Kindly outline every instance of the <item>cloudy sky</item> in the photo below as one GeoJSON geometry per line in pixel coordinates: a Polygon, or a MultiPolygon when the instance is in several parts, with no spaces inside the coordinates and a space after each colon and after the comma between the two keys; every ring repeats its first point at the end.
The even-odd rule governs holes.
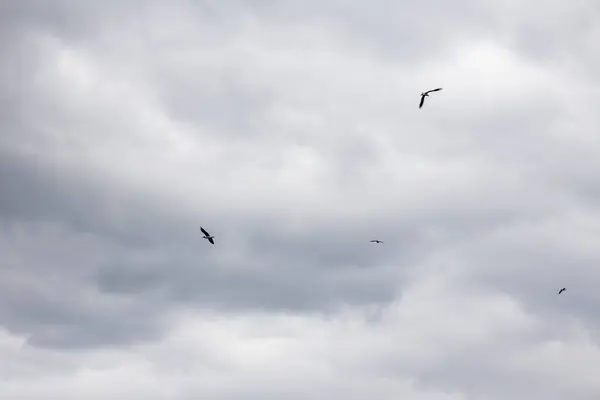
{"type": "Polygon", "coordinates": [[[158,1],[4,0],[0,5],[0,398],[14,400],[195,400],[398,400],[597,400],[600,396],[600,54],[600,3],[594,0],[426,0],[416,1],[302,0],[190,0],[158,1]],[[214,247],[201,238],[200,224],[217,237],[214,247]],[[443,86],[418,109],[420,92],[443,86]]]}

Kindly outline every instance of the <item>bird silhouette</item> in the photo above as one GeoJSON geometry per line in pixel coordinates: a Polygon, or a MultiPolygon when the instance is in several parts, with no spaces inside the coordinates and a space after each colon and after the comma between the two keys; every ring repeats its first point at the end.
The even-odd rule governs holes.
{"type": "Polygon", "coordinates": [[[439,91],[443,89],[441,88],[437,88],[435,89],[426,91],[426,92],[421,93],[421,98],[419,106],[419,108],[422,108],[423,105],[425,100],[425,97],[429,97],[429,93],[439,91]]]}
{"type": "Polygon", "coordinates": [[[565,288],[561,288],[558,293],[559,295],[567,289],[565,288]]]}
{"type": "Polygon", "coordinates": [[[207,239],[210,243],[214,245],[215,244],[213,238],[214,240],[214,236],[210,235],[203,227],[200,227],[200,229],[204,235],[203,238],[207,239]]]}
{"type": "Polygon", "coordinates": [[[379,240],[372,240],[369,242],[376,243],[381,243],[382,245],[383,241],[379,240]]]}

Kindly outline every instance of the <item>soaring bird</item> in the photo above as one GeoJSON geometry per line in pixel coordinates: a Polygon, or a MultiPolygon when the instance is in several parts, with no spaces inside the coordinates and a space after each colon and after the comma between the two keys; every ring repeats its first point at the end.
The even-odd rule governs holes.
{"type": "Polygon", "coordinates": [[[427,92],[421,93],[421,98],[419,106],[419,108],[423,108],[422,107],[424,103],[425,97],[429,97],[429,93],[439,91],[443,89],[441,88],[436,88],[436,89],[425,91],[427,92]]]}
{"type": "Polygon", "coordinates": [[[203,227],[200,227],[200,229],[204,235],[203,238],[207,239],[210,243],[214,245],[215,244],[213,238],[214,240],[214,236],[210,235],[203,227]]]}
{"type": "Polygon", "coordinates": [[[372,240],[369,242],[376,243],[381,243],[382,245],[383,241],[379,240],[372,240]]]}
{"type": "Polygon", "coordinates": [[[565,292],[566,288],[561,288],[558,293],[560,295],[564,290],[565,292]]]}

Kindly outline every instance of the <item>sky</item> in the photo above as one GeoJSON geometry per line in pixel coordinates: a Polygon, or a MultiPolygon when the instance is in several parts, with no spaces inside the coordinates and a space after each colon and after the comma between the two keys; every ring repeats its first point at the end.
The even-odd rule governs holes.
{"type": "Polygon", "coordinates": [[[157,1],[3,0],[0,9],[0,398],[15,400],[193,400],[396,400],[597,400],[600,396],[600,151],[600,3],[593,0],[386,1],[330,0],[189,0],[157,1]],[[431,94],[419,110],[420,92],[440,86],[444,90],[431,94]],[[202,238],[201,225],[215,236],[215,247],[202,238]]]}

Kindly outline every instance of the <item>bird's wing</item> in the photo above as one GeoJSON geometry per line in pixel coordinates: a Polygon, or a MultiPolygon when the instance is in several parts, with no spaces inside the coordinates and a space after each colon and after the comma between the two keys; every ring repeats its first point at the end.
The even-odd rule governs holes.
{"type": "Polygon", "coordinates": [[[419,108],[422,108],[423,104],[424,104],[425,96],[421,96],[420,105],[419,103],[419,108]]]}
{"type": "Polygon", "coordinates": [[[200,229],[203,233],[204,235],[209,236],[211,235],[202,227],[200,227],[200,229]]]}
{"type": "Polygon", "coordinates": [[[211,237],[207,238],[207,239],[210,243],[214,245],[215,244],[213,238],[209,238],[211,237]]]}
{"type": "Polygon", "coordinates": [[[442,88],[435,88],[437,89],[430,90],[426,93],[434,92],[442,90],[442,88]]]}

